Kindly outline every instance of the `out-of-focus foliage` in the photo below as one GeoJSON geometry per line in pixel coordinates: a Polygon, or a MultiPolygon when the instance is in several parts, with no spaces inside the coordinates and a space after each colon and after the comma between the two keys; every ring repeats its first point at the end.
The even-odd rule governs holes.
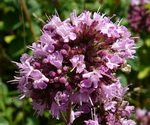
{"type": "MultiPolygon", "coordinates": [[[[41,27],[43,26],[44,22],[48,20],[52,15],[57,14],[63,19],[69,16],[70,12],[74,10],[78,13],[85,10],[96,11],[102,12],[109,16],[118,23],[122,18],[122,24],[130,28],[128,22],[127,18],[128,14],[129,0],[66,0],[5,0],[0,0],[0,125],[39,125],[43,124],[48,125],[64,125],[59,121],[55,120],[47,113],[40,117],[37,117],[32,109],[31,104],[31,100],[19,100],[19,94],[16,90],[16,85],[12,85],[6,81],[12,80],[14,75],[14,71],[18,69],[11,63],[12,60],[19,61],[20,55],[24,52],[31,52],[25,46],[33,43],[31,42],[38,40],[38,38],[41,33],[41,27]]],[[[129,60],[129,64],[131,65],[132,69],[131,73],[127,74],[122,72],[118,72],[118,76],[120,76],[122,80],[123,85],[129,84],[130,90],[129,96],[127,97],[129,101],[137,107],[146,108],[150,110],[150,83],[149,85],[150,79],[150,38],[149,34],[145,33],[132,32],[133,36],[139,37],[137,40],[136,38],[138,50],[135,60],[129,60]]],[[[146,7],[149,8],[149,5],[146,7]]]]}

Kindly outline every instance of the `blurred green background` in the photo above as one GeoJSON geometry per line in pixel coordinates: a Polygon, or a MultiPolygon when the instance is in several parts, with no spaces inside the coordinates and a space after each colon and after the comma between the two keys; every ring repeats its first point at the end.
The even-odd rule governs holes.
{"type": "Polygon", "coordinates": [[[131,103],[137,107],[143,108],[150,109],[150,46],[150,35],[147,33],[143,33],[133,32],[130,27],[128,21],[128,12],[129,4],[130,0],[0,0],[0,125],[39,125],[43,124],[48,125],[63,125],[63,123],[52,118],[50,114],[47,111],[43,116],[37,117],[32,108],[30,99],[19,100],[19,94],[16,89],[16,85],[8,83],[7,81],[12,80],[14,75],[17,70],[15,66],[10,61],[18,61],[22,53],[30,51],[26,47],[26,45],[30,45],[40,37],[41,31],[40,30],[49,17],[55,14],[59,14],[62,20],[68,17],[73,10],[75,10],[79,13],[85,10],[95,11],[99,11],[111,17],[113,21],[117,21],[122,18],[122,24],[128,27],[128,28],[132,33],[132,36],[137,36],[141,38],[135,40],[138,48],[136,56],[138,56],[133,60],[129,60],[129,64],[133,67],[131,73],[127,74],[122,72],[118,72],[118,76],[122,77],[122,85],[128,85],[130,89],[126,97],[131,103]]]}

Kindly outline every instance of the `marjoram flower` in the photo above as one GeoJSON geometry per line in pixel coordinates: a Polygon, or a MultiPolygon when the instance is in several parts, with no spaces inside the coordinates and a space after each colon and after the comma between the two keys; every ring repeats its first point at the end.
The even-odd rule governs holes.
{"type": "Polygon", "coordinates": [[[45,111],[50,111],[53,117],[58,119],[66,117],[65,121],[66,125],[71,125],[76,118],[82,116],[87,115],[87,118],[83,122],[83,124],[90,125],[135,125],[134,121],[130,120],[131,113],[134,109],[134,107],[130,106],[128,102],[124,100],[124,96],[128,89],[128,88],[121,85],[119,78],[117,78],[115,74],[117,70],[124,68],[127,64],[127,59],[134,58],[135,50],[136,49],[134,40],[127,28],[111,21],[110,18],[102,14],[96,12],[92,14],[91,12],[86,11],[77,16],[75,12],[71,13],[70,17],[63,21],[58,16],[54,16],[44,25],[40,39],[29,47],[32,51],[32,55],[23,54],[19,63],[15,62],[18,67],[20,72],[18,76],[16,76],[14,82],[18,84],[18,88],[23,97],[21,98],[27,97],[32,99],[32,104],[35,111],[40,115],[45,111]]]}

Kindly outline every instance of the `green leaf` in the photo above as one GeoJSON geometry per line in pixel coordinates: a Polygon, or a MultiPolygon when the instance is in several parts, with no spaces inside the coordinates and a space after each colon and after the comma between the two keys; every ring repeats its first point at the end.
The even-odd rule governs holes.
{"type": "Polygon", "coordinates": [[[148,40],[145,40],[145,43],[147,47],[150,47],[150,39],[146,39],[148,40]]]}
{"type": "Polygon", "coordinates": [[[143,46],[144,44],[143,40],[139,40],[136,44],[136,47],[139,48],[143,46]]]}
{"type": "Polygon", "coordinates": [[[7,86],[3,83],[2,82],[0,79],[0,100],[1,98],[0,105],[0,109],[3,111],[5,111],[6,106],[5,108],[5,103],[7,98],[8,92],[7,86]]]}
{"type": "Polygon", "coordinates": [[[35,125],[34,122],[34,120],[30,118],[28,118],[27,121],[27,125],[35,125]]]}
{"type": "Polygon", "coordinates": [[[86,9],[93,11],[97,11],[101,6],[101,4],[97,1],[93,3],[86,3],[85,5],[86,9]]]}
{"type": "Polygon", "coordinates": [[[138,57],[137,58],[129,60],[128,59],[128,63],[134,71],[138,71],[140,67],[140,61],[138,57]]]}
{"type": "Polygon", "coordinates": [[[41,32],[40,28],[37,24],[33,23],[33,28],[35,32],[35,35],[38,36],[39,36],[41,32]]]}
{"type": "Polygon", "coordinates": [[[4,118],[2,117],[0,117],[0,125],[9,125],[8,121],[4,118]]]}
{"type": "Polygon", "coordinates": [[[150,4],[146,4],[145,7],[146,8],[150,10],[150,4]]]}
{"type": "Polygon", "coordinates": [[[5,103],[2,99],[0,102],[0,109],[3,111],[5,111],[5,103]]]}
{"type": "Polygon", "coordinates": [[[38,125],[37,119],[36,119],[32,117],[28,117],[27,120],[27,121],[26,125],[38,125]]]}
{"type": "Polygon", "coordinates": [[[128,84],[126,76],[122,74],[120,74],[119,77],[120,77],[120,81],[123,86],[127,86],[127,82],[128,84]]]}
{"type": "Polygon", "coordinates": [[[17,124],[18,123],[23,120],[21,119],[24,119],[24,113],[22,112],[18,112],[14,122],[17,124]]]}
{"type": "Polygon", "coordinates": [[[7,35],[9,36],[5,36],[4,39],[7,44],[8,42],[8,44],[12,42],[12,40],[16,39],[15,38],[15,35],[7,35]]]}
{"type": "Polygon", "coordinates": [[[28,8],[31,13],[33,13],[33,12],[39,15],[41,14],[40,4],[35,0],[31,0],[27,1],[27,4],[29,8],[28,8]]]}
{"type": "Polygon", "coordinates": [[[138,75],[138,79],[142,79],[146,78],[149,74],[150,70],[150,67],[146,67],[141,71],[140,71],[138,75]]]}
{"type": "Polygon", "coordinates": [[[17,26],[14,26],[18,23],[20,23],[20,21],[18,15],[18,11],[17,10],[14,12],[9,12],[3,17],[4,23],[4,28],[5,26],[4,31],[5,31],[9,32],[15,29],[12,29],[17,26]]]}
{"type": "Polygon", "coordinates": [[[8,88],[7,88],[6,84],[4,84],[1,80],[0,78],[0,96],[1,98],[7,96],[8,92],[8,88]]]}
{"type": "Polygon", "coordinates": [[[3,30],[4,28],[4,22],[2,21],[0,21],[0,30],[3,30]]]}
{"type": "Polygon", "coordinates": [[[22,40],[20,36],[16,37],[9,45],[8,49],[8,53],[11,57],[15,57],[19,56],[24,52],[25,48],[25,44],[23,40],[23,38],[22,40]]]}

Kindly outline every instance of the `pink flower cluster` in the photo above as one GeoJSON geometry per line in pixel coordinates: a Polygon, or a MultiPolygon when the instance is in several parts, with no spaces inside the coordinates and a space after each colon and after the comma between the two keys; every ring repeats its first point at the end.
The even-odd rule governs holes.
{"type": "Polygon", "coordinates": [[[149,4],[150,2],[149,0],[148,0],[131,0],[131,5],[135,6],[134,5],[149,4]]]}
{"type": "Polygon", "coordinates": [[[145,109],[136,109],[136,118],[139,124],[140,125],[149,125],[150,123],[150,111],[148,111],[145,109]]]}
{"type": "Polygon", "coordinates": [[[150,13],[148,8],[145,7],[147,6],[145,5],[150,4],[150,0],[132,0],[129,9],[128,17],[129,23],[132,29],[139,32],[150,32],[150,13]]]}
{"type": "Polygon", "coordinates": [[[135,125],[135,122],[129,119],[134,108],[133,106],[130,106],[128,102],[124,100],[124,95],[129,88],[121,86],[120,80],[115,75],[117,69],[125,69],[127,65],[127,59],[134,58],[135,50],[135,45],[134,41],[131,37],[131,35],[127,28],[118,24],[113,23],[109,18],[96,12],[92,14],[90,11],[86,11],[77,16],[74,11],[67,20],[61,21],[59,17],[53,16],[48,23],[44,25],[42,34],[39,40],[29,47],[33,51],[33,55],[23,54],[20,60],[20,63],[16,63],[20,70],[20,75],[13,81],[18,83],[18,87],[23,97],[28,97],[32,99],[33,108],[37,111],[38,114],[41,114],[45,111],[50,111],[53,117],[59,119],[64,113],[64,119],[67,125],[71,125],[76,118],[81,116],[87,114],[89,120],[85,119],[83,124],[90,125],[135,125]]]}

